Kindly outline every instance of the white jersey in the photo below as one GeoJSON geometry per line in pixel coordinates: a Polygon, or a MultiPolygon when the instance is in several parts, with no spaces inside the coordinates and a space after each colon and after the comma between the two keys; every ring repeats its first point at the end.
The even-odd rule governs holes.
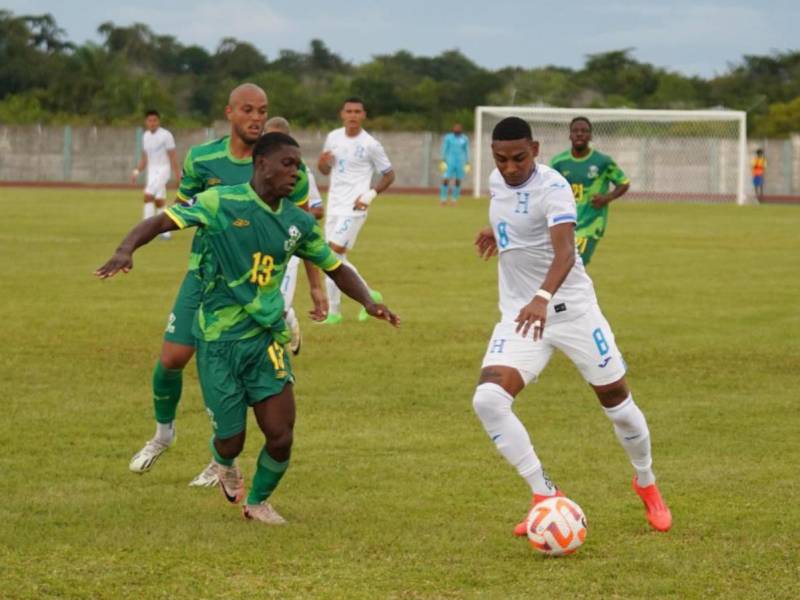
{"type": "Polygon", "coordinates": [[[329,215],[350,216],[360,214],[352,207],[359,196],[370,189],[374,172],[385,174],[392,170],[392,166],[381,144],[363,129],[354,137],[347,136],[343,127],[329,133],[324,144],[323,151],[330,151],[334,156],[334,163],[331,168],[327,211],[329,215]]]}
{"type": "Polygon", "coordinates": [[[148,170],[156,170],[169,169],[170,163],[168,151],[175,150],[176,146],[173,135],[166,129],[159,127],[155,132],[145,131],[142,140],[142,148],[147,157],[147,166],[148,170]]]}
{"type": "Polygon", "coordinates": [[[308,201],[308,208],[316,208],[322,206],[323,204],[322,198],[314,176],[311,170],[308,168],[307,173],[309,186],[308,201]]]}
{"type": "MultiPolygon", "coordinates": [[[[534,172],[524,184],[514,187],[507,185],[496,168],[489,177],[490,199],[490,222],[496,238],[499,252],[499,304],[503,322],[513,322],[522,307],[531,302],[536,292],[541,286],[555,256],[548,228],[563,223],[576,223],[576,206],[570,186],[563,176],[548,166],[537,164],[534,172]]],[[[597,302],[592,282],[586,272],[576,248],[576,262],[564,281],[548,304],[548,319],[550,323],[577,318],[597,302]]]]}

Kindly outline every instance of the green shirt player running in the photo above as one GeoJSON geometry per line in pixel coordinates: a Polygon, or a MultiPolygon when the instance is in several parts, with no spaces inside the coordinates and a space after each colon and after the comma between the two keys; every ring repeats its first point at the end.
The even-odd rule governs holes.
{"type": "MultiPolygon", "coordinates": [[[[182,391],[182,370],[195,353],[195,339],[192,333],[192,326],[200,300],[201,286],[198,268],[202,259],[204,244],[202,231],[193,238],[188,271],[182,283],[167,323],[161,353],[153,374],[153,399],[156,422],[156,435],[131,459],[129,467],[132,471],[140,473],[148,471],[163,452],[173,444],[175,437],[175,418],[182,391]]],[[[178,201],[185,201],[205,190],[216,186],[238,184],[248,182],[252,175],[252,149],[262,133],[267,116],[268,100],[265,92],[255,84],[245,83],[231,91],[225,113],[231,125],[230,135],[191,148],[184,163],[183,174],[178,192],[178,201]]],[[[302,205],[308,194],[307,174],[304,165],[291,196],[292,201],[302,205]]],[[[211,468],[207,467],[192,481],[192,485],[216,485],[216,475],[211,468]]],[[[316,287],[318,297],[324,297],[318,274],[315,281],[310,281],[312,290],[316,287]]]]}
{"type": "Polygon", "coordinates": [[[200,263],[201,297],[193,328],[197,341],[197,364],[203,396],[215,432],[210,444],[222,491],[228,501],[239,504],[244,497],[244,481],[235,461],[244,446],[248,406],[252,407],[266,441],[257,460],[255,473],[243,512],[245,518],[280,525],[286,521],[266,502],[287,469],[292,445],[295,408],[291,362],[282,345],[286,340],[283,319],[284,304],[280,291],[281,278],[293,253],[320,266],[343,292],[363,305],[370,315],[398,326],[400,320],[388,308],[373,301],[366,285],[353,269],[344,264],[330,251],[314,218],[287,199],[296,183],[301,163],[299,147],[294,139],[282,133],[267,133],[253,147],[254,172],[250,183],[209,189],[186,202],[168,208],[165,213],[141,222],[127,235],[112,258],[95,272],[102,279],[133,268],[132,253],[161,233],[187,227],[199,227],[204,233],[205,248],[200,263]]]}
{"type": "Polygon", "coordinates": [[[577,206],[576,242],[584,265],[588,265],[599,241],[603,236],[607,227],[609,203],[625,194],[630,186],[629,180],[611,157],[594,150],[589,144],[592,138],[592,126],[588,118],[580,116],[571,121],[569,138],[571,142],[571,149],[555,156],[551,161],[551,166],[565,177],[571,185],[577,206]],[[610,183],[615,187],[609,192],[610,183]]]}

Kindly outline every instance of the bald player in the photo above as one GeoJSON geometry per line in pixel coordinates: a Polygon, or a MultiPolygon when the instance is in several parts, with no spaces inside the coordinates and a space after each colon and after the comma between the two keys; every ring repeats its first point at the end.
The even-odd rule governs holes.
{"type": "MultiPolygon", "coordinates": [[[[143,473],[151,469],[160,455],[174,443],[176,435],[175,418],[182,391],[182,371],[195,353],[195,340],[191,330],[201,298],[201,276],[199,268],[205,249],[205,231],[198,227],[192,242],[188,268],[167,321],[161,352],[153,373],[153,401],[156,424],[156,435],[130,460],[129,469],[137,473],[143,473]]],[[[191,206],[197,194],[215,186],[247,183],[252,177],[252,153],[254,145],[262,134],[267,117],[268,101],[265,91],[253,83],[245,83],[232,90],[224,113],[231,127],[228,135],[190,148],[183,166],[183,172],[177,195],[177,202],[191,206]]],[[[207,468],[189,484],[196,486],[213,486],[218,482],[214,468],[207,468]]]]}

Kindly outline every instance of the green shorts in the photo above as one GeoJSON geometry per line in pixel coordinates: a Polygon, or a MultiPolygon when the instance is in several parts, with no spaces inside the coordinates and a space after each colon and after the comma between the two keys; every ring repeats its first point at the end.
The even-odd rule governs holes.
{"type": "Polygon", "coordinates": [[[601,238],[589,237],[577,237],[576,242],[579,253],[585,266],[588,265],[595,250],[601,238]]]}
{"type": "Polygon", "coordinates": [[[165,329],[164,340],[173,343],[189,346],[195,346],[197,340],[192,333],[192,328],[196,313],[200,306],[202,295],[202,282],[197,271],[188,271],[181,285],[165,329]]]}
{"type": "Polygon", "coordinates": [[[208,342],[197,340],[197,366],[204,402],[216,436],[223,440],[243,432],[246,428],[247,408],[281,392],[287,383],[294,382],[289,357],[282,345],[275,342],[268,333],[244,340],[208,342]]]}

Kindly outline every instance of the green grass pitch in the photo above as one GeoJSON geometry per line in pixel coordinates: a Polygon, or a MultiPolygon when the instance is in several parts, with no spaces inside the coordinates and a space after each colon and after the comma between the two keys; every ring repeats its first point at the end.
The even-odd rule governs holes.
{"type": "MultiPolygon", "coordinates": [[[[0,272],[2,276],[2,416],[0,463],[0,595],[4,598],[708,598],[798,597],[800,553],[798,374],[800,370],[800,212],[799,208],[617,203],[612,210],[610,228],[590,267],[602,307],[626,356],[634,396],[650,421],[657,476],[675,519],[668,535],[649,531],[640,502],[630,488],[631,469],[591,391],[566,359],[559,355],[515,404],[551,477],[586,511],[590,531],[584,548],[567,559],[544,559],[510,532],[528,505],[527,488],[491,446],[470,406],[484,347],[497,317],[495,264],[478,261],[470,243],[487,218],[486,202],[465,198],[457,208],[440,209],[435,197],[380,197],[351,259],[403,320],[402,329],[356,321],[357,306],[347,301],[343,326],[328,330],[303,319],[304,347],[296,365],[298,414],[292,465],[272,501],[291,524],[279,529],[246,522],[215,490],[190,489],[186,483],[206,464],[209,430],[193,363],[186,373],[176,444],[144,477],[127,472],[128,459],[153,433],[149,382],[165,320],[185,267],[190,233],[141,249],[131,273],[102,283],[91,276],[141,214],[138,192],[0,188],[0,272]]],[[[261,437],[252,418],[242,465],[249,483],[261,437]]],[[[302,282],[296,304],[304,313],[310,305],[302,282]]]]}

